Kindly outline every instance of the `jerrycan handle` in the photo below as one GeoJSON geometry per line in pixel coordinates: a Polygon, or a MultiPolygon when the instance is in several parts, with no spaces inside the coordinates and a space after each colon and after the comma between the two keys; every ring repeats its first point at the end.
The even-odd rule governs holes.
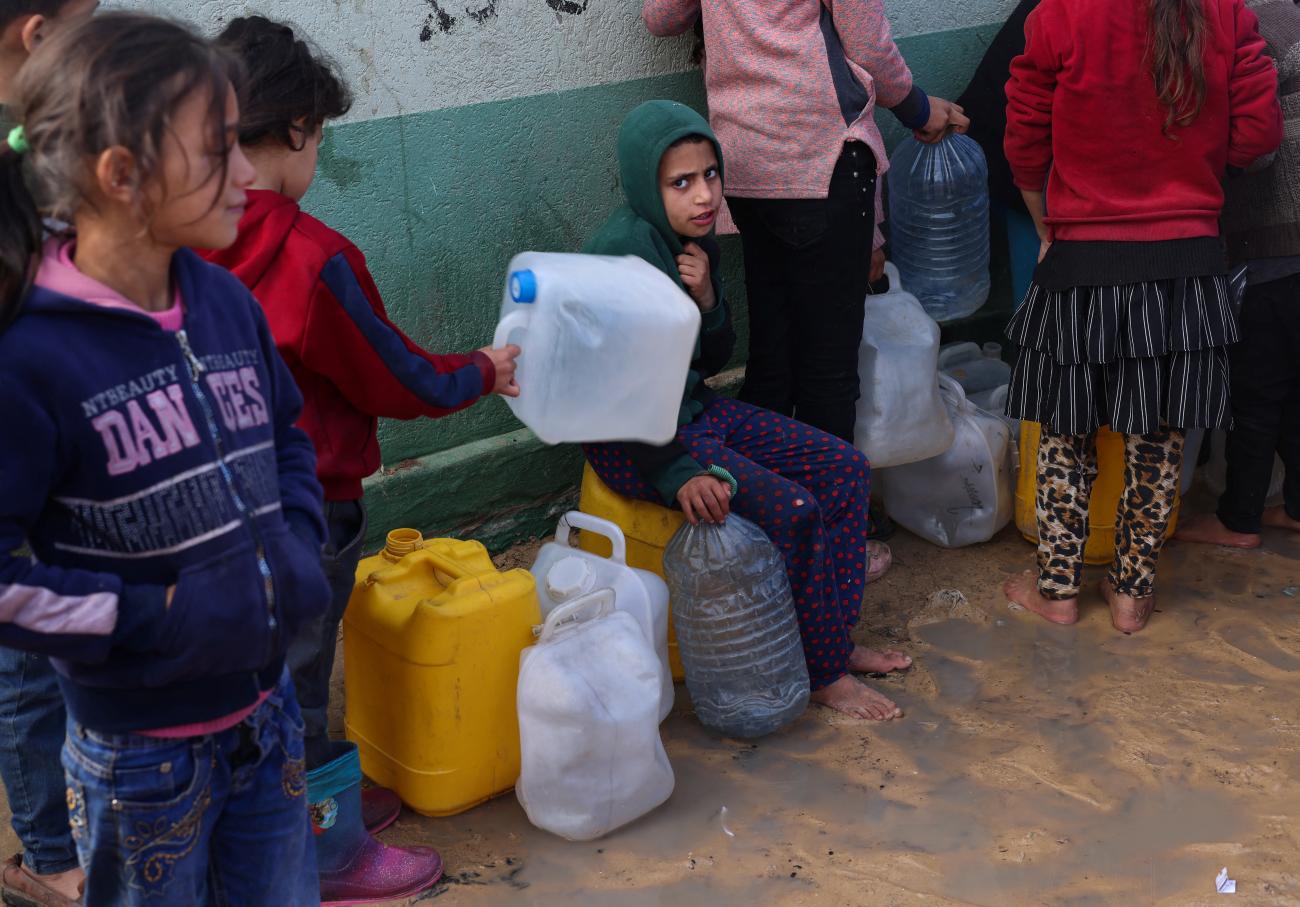
{"type": "Polygon", "coordinates": [[[959,411],[967,409],[967,400],[965,392],[959,381],[944,372],[941,371],[937,373],[941,396],[952,399],[954,408],[959,411]]]}
{"type": "Polygon", "coordinates": [[[601,588],[559,606],[548,615],[543,625],[534,629],[534,633],[540,644],[548,641],[571,626],[606,616],[614,610],[615,597],[613,589],[601,588]]]}
{"type": "Polygon", "coordinates": [[[902,287],[900,275],[896,266],[892,261],[886,261],[884,268],[884,276],[887,281],[887,288],[886,293],[902,291],[902,287]]]}
{"type": "Polygon", "coordinates": [[[508,343],[512,333],[526,327],[530,319],[529,312],[517,309],[508,313],[501,319],[496,328],[492,345],[495,348],[502,348],[508,343]]]}
{"type": "Polygon", "coordinates": [[[575,528],[595,533],[611,540],[612,550],[609,560],[626,567],[626,540],[621,528],[611,521],[578,511],[570,511],[562,516],[557,527],[556,536],[556,543],[568,547],[570,528],[575,528]]]}

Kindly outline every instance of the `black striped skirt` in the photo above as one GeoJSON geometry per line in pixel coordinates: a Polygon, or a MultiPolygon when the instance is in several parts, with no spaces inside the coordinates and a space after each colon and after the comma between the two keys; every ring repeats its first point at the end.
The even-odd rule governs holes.
{"type": "Polygon", "coordinates": [[[1104,424],[1121,433],[1145,434],[1172,428],[1228,428],[1231,422],[1227,346],[1238,341],[1238,328],[1227,276],[1208,276],[1111,286],[1079,287],[1058,291],[1044,289],[1034,282],[1007,328],[1006,336],[1020,347],[1009,387],[1007,411],[1011,417],[1036,421],[1059,434],[1086,434],[1104,424]]]}

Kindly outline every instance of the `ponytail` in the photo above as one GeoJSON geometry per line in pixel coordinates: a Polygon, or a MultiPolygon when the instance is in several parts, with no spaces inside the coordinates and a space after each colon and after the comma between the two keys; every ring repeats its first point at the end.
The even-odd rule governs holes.
{"type": "Polygon", "coordinates": [[[0,143],[0,330],[4,329],[16,317],[23,297],[29,288],[34,275],[34,264],[42,242],[42,220],[35,201],[25,182],[23,171],[23,156],[7,140],[0,143]]]}
{"type": "Polygon", "coordinates": [[[1186,126],[1195,120],[1205,103],[1206,85],[1204,54],[1206,27],[1205,0],[1149,0],[1149,39],[1152,73],[1158,98],[1167,111],[1163,131],[1168,136],[1175,125],[1186,126]]]}

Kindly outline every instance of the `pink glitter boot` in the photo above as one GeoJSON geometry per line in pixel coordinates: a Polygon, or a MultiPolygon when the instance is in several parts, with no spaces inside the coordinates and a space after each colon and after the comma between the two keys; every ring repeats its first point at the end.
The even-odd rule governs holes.
{"type": "Polygon", "coordinates": [[[387,846],[372,837],[363,824],[359,754],[354,744],[338,741],[333,744],[338,754],[333,760],[308,773],[308,796],[316,840],[316,849],[323,907],[380,903],[411,897],[431,887],[442,875],[441,857],[431,848],[387,846]]]}

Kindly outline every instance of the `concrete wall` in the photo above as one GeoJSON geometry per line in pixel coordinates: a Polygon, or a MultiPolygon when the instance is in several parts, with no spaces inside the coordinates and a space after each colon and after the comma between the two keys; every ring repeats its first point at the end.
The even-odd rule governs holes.
{"type": "MultiPolygon", "coordinates": [[[[343,66],[358,99],[350,116],[327,131],[318,180],[305,201],[306,208],[349,236],[364,250],[393,318],[418,341],[437,351],[466,351],[490,341],[507,261],[519,250],[573,251],[620,201],[613,148],[617,125],[628,109],[648,98],[672,97],[705,109],[700,74],[689,65],[691,39],[652,39],[640,24],[638,0],[162,0],[153,4],[120,0],[115,5],[159,9],[215,31],[230,17],[255,12],[295,23],[343,66]]],[[[395,525],[414,525],[430,533],[472,535],[495,547],[540,531],[567,502],[580,471],[580,455],[572,448],[546,449],[521,428],[500,400],[490,400],[445,420],[382,425],[385,469],[367,485],[373,539],[395,525]]],[[[949,98],[958,93],[1014,0],[888,0],[897,38],[921,86],[949,98]]],[[[738,243],[724,243],[730,297],[742,297],[738,243]]],[[[891,138],[900,135],[886,112],[879,119],[891,138]]]]}

